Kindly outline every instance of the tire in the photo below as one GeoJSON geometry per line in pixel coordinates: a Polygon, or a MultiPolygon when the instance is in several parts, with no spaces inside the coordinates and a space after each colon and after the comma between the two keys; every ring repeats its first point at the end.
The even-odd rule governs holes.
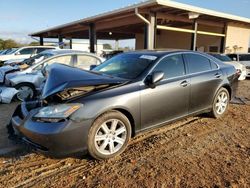
{"type": "Polygon", "coordinates": [[[228,90],[224,88],[221,88],[217,93],[214,99],[212,107],[211,116],[217,119],[218,118],[222,117],[227,111],[229,105],[230,97],[228,90]]]}
{"type": "Polygon", "coordinates": [[[112,158],[122,153],[125,149],[131,137],[131,125],[127,117],[121,113],[117,111],[112,111],[105,113],[97,118],[94,122],[89,131],[88,138],[88,144],[87,142],[88,150],[89,154],[94,158],[100,160],[112,158]]]}
{"type": "MultiPolygon", "coordinates": [[[[16,84],[15,88],[20,91],[24,89],[22,88],[26,88],[29,92],[32,92],[31,96],[29,98],[33,99],[34,98],[36,93],[35,88],[32,84],[28,83],[21,83],[17,85],[16,84]]],[[[17,100],[21,101],[25,101],[26,97],[27,98],[25,94],[25,96],[20,93],[17,93],[15,97],[17,100]]]]}

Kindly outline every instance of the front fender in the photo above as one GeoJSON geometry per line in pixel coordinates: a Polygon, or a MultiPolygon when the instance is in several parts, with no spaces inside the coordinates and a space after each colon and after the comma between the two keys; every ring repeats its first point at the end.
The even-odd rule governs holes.
{"type": "Polygon", "coordinates": [[[15,95],[18,93],[18,90],[14,89],[16,88],[6,87],[0,87],[0,103],[10,103],[15,95]]]}
{"type": "Polygon", "coordinates": [[[36,87],[37,88],[39,88],[41,84],[42,84],[45,79],[44,76],[43,76],[39,74],[20,74],[22,75],[17,75],[13,77],[9,78],[9,80],[12,86],[15,86],[21,83],[30,83],[36,87]]]}

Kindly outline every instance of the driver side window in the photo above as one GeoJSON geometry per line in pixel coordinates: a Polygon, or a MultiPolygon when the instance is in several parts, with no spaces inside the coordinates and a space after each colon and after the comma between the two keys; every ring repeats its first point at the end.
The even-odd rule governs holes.
{"type": "Polygon", "coordinates": [[[168,79],[185,75],[185,68],[183,59],[182,55],[178,54],[179,55],[172,55],[165,58],[159,62],[157,66],[156,66],[154,71],[160,71],[164,72],[164,79],[168,79]]]}

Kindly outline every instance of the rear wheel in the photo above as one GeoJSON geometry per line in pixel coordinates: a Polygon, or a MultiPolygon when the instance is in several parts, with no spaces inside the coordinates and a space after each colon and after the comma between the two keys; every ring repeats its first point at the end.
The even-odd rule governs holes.
{"type": "Polygon", "coordinates": [[[212,109],[211,114],[214,118],[218,118],[224,115],[226,112],[228,108],[230,98],[229,93],[226,88],[221,88],[217,93],[214,100],[213,104],[213,108],[212,109]]]}
{"type": "Polygon", "coordinates": [[[23,101],[27,98],[34,98],[35,94],[35,89],[33,85],[28,83],[20,83],[22,84],[18,84],[15,88],[19,91],[16,95],[16,98],[21,101],[23,101]]]}
{"type": "Polygon", "coordinates": [[[106,113],[102,115],[98,118],[96,119],[91,128],[88,135],[88,150],[91,156],[99,160],[111,158],[122,153],[125,149],[128,143],[131,136],[131,126],[129,121],[127,117],[121,113],[117,111],[112,111],[106,113]]]}

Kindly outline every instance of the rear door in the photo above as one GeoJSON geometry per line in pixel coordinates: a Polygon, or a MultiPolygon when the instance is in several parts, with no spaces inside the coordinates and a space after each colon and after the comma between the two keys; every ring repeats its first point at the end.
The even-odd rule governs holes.
{"type": "Polygon", "coordinates": [[[216,63],[209,59],[205,56],[198,54],[191,53],[187,53],[184,55],[187,65],[188,69],[188,73],[191,83],[190,97],[189,112],[190,114],[193,113],[210,108],[212,105],[213,99],[216,92],[218,88],[222,81],[222,73],[216,63]]]}
{"type": "Polygon", "coordinates": [[[164,71],[164,78],[159,82],[155,88],[150,88],[146,85],[141,85],[141,114],[142,130],[152,126],[178,118],[184,116],[188,114],[189,94],[190,85],[189,80],[186,76],[186,72],[182,54],[177,54],[166,57],[158,63],[158,65],[154,68],[153,72],[158,71],[164,71]]]}

